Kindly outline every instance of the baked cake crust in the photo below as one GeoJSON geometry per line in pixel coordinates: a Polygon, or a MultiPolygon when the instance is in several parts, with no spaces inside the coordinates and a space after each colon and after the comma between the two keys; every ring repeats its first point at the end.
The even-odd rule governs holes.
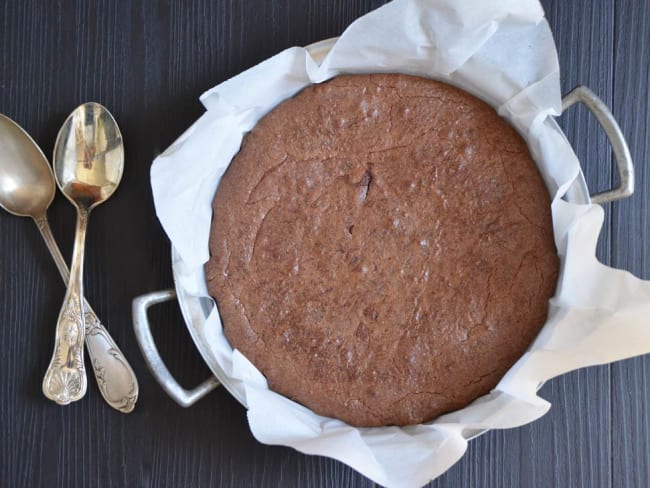
{"type": "Polygon", "coordinates": [[[559,264],[554,245],[548,192],[523,139],[487,103],[446,84],[404,74],[344,75],[322,84],[310,86],[266,115],[247,136],[220,183],[214,201],[210,245],[211,257],[206,267],[208,289],[216,299],[227,339],[267,377],[270,388],[322,414],[359,426],[419,424],[462,407],[493,388],[534,339],[546,320],[548,300],[555,290],[559,264]]]}

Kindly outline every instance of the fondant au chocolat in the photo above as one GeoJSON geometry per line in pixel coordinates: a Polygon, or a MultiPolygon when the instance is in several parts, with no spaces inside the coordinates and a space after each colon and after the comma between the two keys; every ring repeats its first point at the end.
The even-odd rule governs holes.
{"type": "Polygon", "coordinates": [[[554,243],[548,191],[523,139],[492,107],[465,92],[441,82],[399,74],[345,75],[307,88],[268,113],[247,136],[220,183],[214,201],[210,244],[211,258],[206,267],[208,288],[217,301],[227,339],[265,375],[271,388],[322,415],[334,417],[357,426],[404,425],[424,422],[459,408],[491,390],[528,347],[546,321],[548,300],[555,290],[559,264],[554,243]]]}

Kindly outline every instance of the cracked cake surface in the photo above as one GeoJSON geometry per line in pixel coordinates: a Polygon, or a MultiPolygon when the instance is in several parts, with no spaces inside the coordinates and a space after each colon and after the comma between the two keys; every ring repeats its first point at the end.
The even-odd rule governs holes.
{"type": "Polygon", "coordinates": [[[270,388],[322,414],[359,426],[402,425],[421,423],[462,407],[491,390],[528,347],[546,321],[548,300],[555,290],[559,264],[554,245],[548,192],[523,139],[489,105],[461,90],[433,80],[399,74],[343,75],[326,82],[308,87],[267,114],[247,136],[220,183],[214,199],[207,282],[210,293],[216,299],[226,336],[267,378],[270,388]]]}

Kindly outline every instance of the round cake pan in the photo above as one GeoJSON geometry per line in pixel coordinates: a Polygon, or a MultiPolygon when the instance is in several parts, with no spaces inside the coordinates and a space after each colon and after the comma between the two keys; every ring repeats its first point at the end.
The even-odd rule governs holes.
{"type": "MultiPolygon", "coordinates": [[[[179,285],[177,264],[179,257],[175,249],[172,249],[172,267],[176,289],[158,291],[137,297],[133,302],[133,318],[135,333],[146,363],[154,376],[170,397],[183,407],[189,407],[221,384],[243,405],[246,406],[245,397],[242,387],[227,376],[220,366],[214,353],[211,349],[205,333],[205,325],[211,306],[210,301],[193,296],[179,285]],[[147,316],[147,309],[152,305],[177,298],[187,328],[200,354],[214,375],[193,389],[187,390],[179,384],[168,370],[161,358],[152,335],[150,323],[147,316]]],[[[590,194],[582,170],[564,196],[568,202],[579,204],[606,203],[622,199],[632,194],[634,181],[632,160],[625,140],[615,119],[605,104],[590,89],[579,85],[562,99],[563,111],[578,102],[583,103],[597,119],[607,135],[616,159],[620,183],[618,187],[601,193],[590,194]]],[[[331,38],[311,45],[306,48],[317,62],[322,61],[337,39],[331,38]]],[[[469,439],[481,434],[486,430],[467,431],[464,436],[469,439]]],[[[570,144],[565,137],[564,144],[570,144]]]]}

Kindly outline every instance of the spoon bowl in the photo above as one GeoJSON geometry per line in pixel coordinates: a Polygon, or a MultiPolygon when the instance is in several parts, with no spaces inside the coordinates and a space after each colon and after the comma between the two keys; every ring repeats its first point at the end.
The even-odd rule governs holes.
{"type": "Polygon", "coordinates": [[[49,163],[40,149],[32,139],[21,127],[8,117],[0,114],[0,207],[12,214],[19,216],[36,218],[45,215],[47,209],[55,196],[56,185],[49,163]],[[18,164],[21,162],[28,162],[28,164],[18,164]]]}
{"type": "Polygon", "coordinates": [[[123,171],[124,151],[122,137],[116,122],[108,110],[98,103],[91,102],[78,106],[66,120],[58,134],[54,155],[54,172],[58,186],[67,198],[75,205],[90,210],[110,197],[120,183],[123,171]]]}

